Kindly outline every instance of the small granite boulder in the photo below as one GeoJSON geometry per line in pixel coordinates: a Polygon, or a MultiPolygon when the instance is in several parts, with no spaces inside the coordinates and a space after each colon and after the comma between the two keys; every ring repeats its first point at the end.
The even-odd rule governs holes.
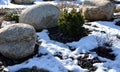
{"type": "Polygon", "coordinates": [[[14,24],[8,25],[5,27],[0,29],[0,52],[2,55],[11,59],[19,59],[24,58],[34,53],[34,49],[36,40],[37,35],[36,37],[36,32],[33,26],[27,24],[19,23],[18,24],[14,24]]]}
{"type": "Polygon", "coordinates": [[[84,19],[92,21],[97,20],[111,20],[113,18],[114,8],[115,10],[115,5],[112,1],[106,0],[85,0],[82,5],[82,15],[86,18],[84,19]]]}

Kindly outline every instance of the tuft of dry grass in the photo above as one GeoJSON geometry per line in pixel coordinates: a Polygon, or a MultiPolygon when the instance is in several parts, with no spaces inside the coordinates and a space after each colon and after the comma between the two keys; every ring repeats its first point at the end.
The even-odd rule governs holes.
{"type": "Polygon", "coordinates": [[[60,9],[69,8],[79,8],[80,5],[78,4],[76,0],[60,0],[56,6],[60,9]]]}

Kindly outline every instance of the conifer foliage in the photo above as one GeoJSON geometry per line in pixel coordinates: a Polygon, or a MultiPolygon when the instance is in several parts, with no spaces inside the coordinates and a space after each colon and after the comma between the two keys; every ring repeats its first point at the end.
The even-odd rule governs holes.
{"type": "Polygon", "coordinates": [[[65,9],[61,12],[57,22],[58,24],[59,29],[63,34],[64,35],[68,37],[77,37],[84,33],[85,29],[83,26],[84,22],[84,19],[80,12],[77,12],[77,10],[73,8],[69,13],[67,9],[65,9]]]}

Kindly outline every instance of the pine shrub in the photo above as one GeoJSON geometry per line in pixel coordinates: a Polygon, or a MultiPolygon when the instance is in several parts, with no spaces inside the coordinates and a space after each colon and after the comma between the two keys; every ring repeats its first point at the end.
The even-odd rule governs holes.
{"type": "Polygon", "coordinates": [[[68,10],[65,9],[61,12],[57,22],[58,24],[58,25],[60,32],[62,32],[64,36],[69,37],[78,37],[84,33],[85,29],[83,26],[84,22],[84,19],[80,12],[77,12],[76,9],[73,8],[69,13],[68,10]]]}

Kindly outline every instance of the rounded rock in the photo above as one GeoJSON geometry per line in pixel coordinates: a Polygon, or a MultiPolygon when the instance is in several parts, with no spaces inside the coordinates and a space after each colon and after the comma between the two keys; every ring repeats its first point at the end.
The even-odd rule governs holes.
{"type": "Polygon", "coordinates": [[[86,20],[94,21],[95,20],[111,20],[113,17],[114,10],[115,8],[115,4],[112,2],[108,0],[100,0],[102,1],[98,0],[87,0],[83,2],[82,7],[82,14],[86,20]]]}
{"type": "Polygon", "coordinates": [[[31,25],[35,27],[34,28],[38,31],[45,28],[49,28],[57,26],[57,21],[59,14],[60,11],[59,8],[58,8],[55,6],[51,4],[48,4],[44,3],[46,4],[41,4],[29,7],[30,8],[26,8],[25,11],[24,9],[20,15],[19,20],[20,23],[26,23],[31,25]]]}
{"type": "Polygon", "coordinates": [[[37,35],[36,37],[36,32],[33,26],[26,24],[20,23],[15,24],[8,25],[5,27],[0,29],[0,52],[2,55],[11,59],[19,59],[24,58],[34,53],[34,49],[36,40],[37,35]]]}

